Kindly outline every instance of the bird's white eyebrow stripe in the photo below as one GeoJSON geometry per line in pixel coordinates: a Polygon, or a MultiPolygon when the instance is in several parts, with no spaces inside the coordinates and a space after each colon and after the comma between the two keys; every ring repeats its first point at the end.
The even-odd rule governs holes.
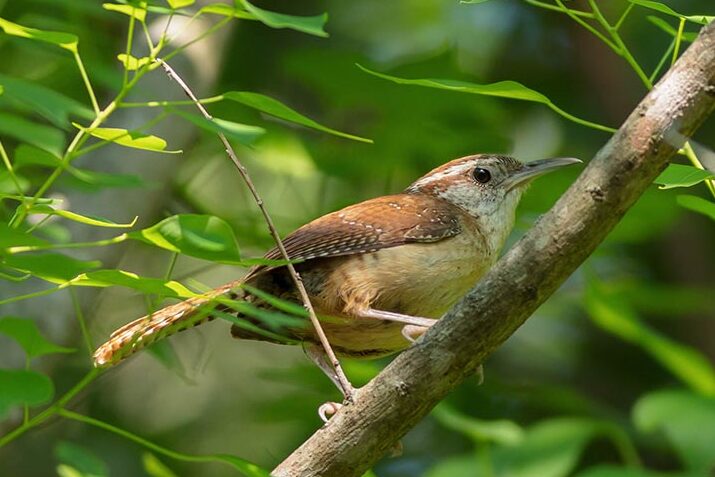
{"type": "Polygon", "coordinates": [[[454,165],[449,167],[443,171],[425,177],[414,183],[414,186],[418,187],[426,185],[432,182],[441,180],[446,177],[454,175],[462,172],[473,167],[474,163],[473,161],[463,163],[454,165]]]}

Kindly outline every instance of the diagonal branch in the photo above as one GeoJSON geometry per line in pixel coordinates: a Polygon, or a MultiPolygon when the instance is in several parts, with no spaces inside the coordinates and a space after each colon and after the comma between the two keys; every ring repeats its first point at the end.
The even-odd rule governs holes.
{"type": "Polygon", "coordinates": [[[690,136],[715,108],[715,22],[712,22],[657,85],[644,99],[559,201],[495,266],[474,289],[425,335],[424,340],[401,354],[370,383],[358,391],[355,403],[346,406],[273,471],[273,476],[359,476],[372,466],[452,389],[475,371],[476,367],[517,329],[566,279],[595,249],[662,170],[684,140],[677,138],[690,136]]]}

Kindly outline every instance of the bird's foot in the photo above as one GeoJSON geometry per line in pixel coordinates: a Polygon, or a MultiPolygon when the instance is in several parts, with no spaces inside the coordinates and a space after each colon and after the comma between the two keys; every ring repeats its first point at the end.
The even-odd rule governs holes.
{"type": "Polygon", "coordinates": [[[327,425],[330,418],[338,412],[343,406],[343,404],[335,402],[329,401],[322,404],[318,409],[318,414],[322,421],[327,425]]]}

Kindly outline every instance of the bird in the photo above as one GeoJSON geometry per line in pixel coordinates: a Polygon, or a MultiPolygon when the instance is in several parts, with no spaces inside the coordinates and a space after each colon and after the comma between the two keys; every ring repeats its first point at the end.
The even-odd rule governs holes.
{"type": "MultiPolygon", "coordinates": [[[[581,161],[574,158],[551,158],[524,163],[510,156],[498,154],[476,154],[452,160],[432,170],[411,184],[401,193],[373,198],[324,215],[300,227],[282,240],[286,252],[299,274],[329,342],[337,356],[370,359],[394,354],[406,348],[423,334],[492,267],[513,227],[517,205],[532,180],[544,174],[581,161]]],[[[235,316],[231,332],[235,338],[304,345],[308,355],[338,385],[334,371],[322,352],[315,331],[307,319],[276,324],[263,319],[249,310],[279,311],[283,302],[301,303],[299,294],[284,264],[258,264],[245,276],[200,295],[166,307],[119,328],[93,355],[96,367],[112,366],[159,339],[227,314],[235,316]]],[[[265,253],[264,258],[273,261],[283,258],[277,247],[265,253]]]]}

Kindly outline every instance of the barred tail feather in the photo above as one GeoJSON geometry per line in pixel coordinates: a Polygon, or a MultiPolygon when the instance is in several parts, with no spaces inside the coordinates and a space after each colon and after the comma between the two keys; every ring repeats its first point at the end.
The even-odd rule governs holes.
{"type": "Polygon", "coordinates": [[[164,308],[153,313],[133,321],[113,332],[109,340],[97,348],[93,356],[95,367],[107,367],[117,364],[129,356],[162,338],[209,321],[213,318],[212,311],[223,306],[216,300],[223,296],[235,300],[241,292],[237,288],[243,281],[234,281],[215,289],[204,295],[198,296],[164,308]]]}

